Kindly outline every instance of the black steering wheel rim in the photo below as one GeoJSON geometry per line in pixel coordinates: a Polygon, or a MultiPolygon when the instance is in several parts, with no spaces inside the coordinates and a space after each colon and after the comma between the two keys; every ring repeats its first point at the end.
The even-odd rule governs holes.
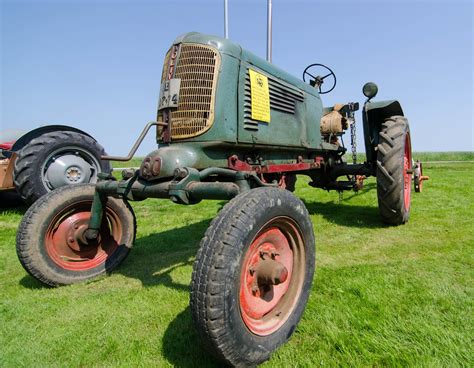
{"type": "Polygon", "coordinates": [[[308,65],[303,72],[303,81],[306,82],[306,75],[307,75],[315,80],[315,81],[319,79],[322,83],[318,85],[319,94],[326,94],[332,91],[335,87],[337,83],[336,75],[335,74],[333,70],[327,66],[323,64],[317,63],[316,63],[308,65]],[[316,66],[317,67],[322,67],[328,70],[330,74],[327,74],[322,77],[318,75],[316,76],[308,72],[308,68],[309,69],[316,66]],[[330,89],[326,91],[322,91],[321,84],[325,81],[323,80],[331,76],[332,75],[334,80],[333,84],[330,89]]]}

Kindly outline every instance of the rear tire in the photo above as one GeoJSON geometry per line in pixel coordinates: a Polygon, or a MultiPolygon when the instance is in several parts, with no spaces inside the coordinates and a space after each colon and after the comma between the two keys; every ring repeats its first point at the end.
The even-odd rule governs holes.
{"type": "Polygon", "coordinates": [[[33,139],[18,152],[15,163],[13,176],[16,189],[22,198],[29,204],[34,203],[38,198],[55,189],[62,186],[71,184],[96,183],[98,172],[110,172],[110,165],[108,161],[101,161],[101,156],[105,154],[104,148],[92,138],[81,133],[69,131],[56,131],[43,134],[33,139]]]}
{"type": "Polygon", "coordinates": [[[307,211],[303,203],[288,191],[275,188],[257,188],[238,196],[229,202],[212,222],[201,242],[193,269],[190,302],[193,320],[204,343],[217,358],[233,366],[254,366],[268,359],[273,351],[290,337],[302,315],[310,292],[315,265],[315,253],[313,227],[307,211]],[[272,272],[276,271],[275,264],[286,266],[286,272],[278,273],[278,283],[260,284],[260,277],[264,278],[263,263],[267,266],[269,261],[272,272]]]}
{"type": "Polygon", "coordinates": [[[17,254],[22,265],[28,273],[40,281],[51,286],[66,285],[91,279],[115,269],[125,259],[134,243],[136,230],[136,223],[134,214],[132,209],[126,201],[108,197],[98,240],[94,242],[84,242],[84,232],[87,228],[95,187],[89,183],[80,185],[66,186],[49,193],[41,198],[31,206],[25,214],[19,226],[17,234],[17,254]]]}
{"type": "Polygon", "coordinates": [[[379,139],[377,159],[377,190],[379,210],[383,221],[389,224],[396,225],[402,224],[408,221],[410,211],[411,191],[411,174],[406,172],[412,168],[412,158],[410,134],[408,122],[406,118],[402,116],[394,116],[387,119],[383,124],[379,135],[379,139]]]}

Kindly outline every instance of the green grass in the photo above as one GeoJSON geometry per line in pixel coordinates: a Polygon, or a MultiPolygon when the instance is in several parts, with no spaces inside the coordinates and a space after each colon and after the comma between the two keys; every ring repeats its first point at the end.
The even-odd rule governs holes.
{"type": "MultiPolygon", "coordinates": [[[[474,196],[472,190],[474,163],[452,164],[428,164],[423,167],[431,180],[425,183],[424,192],[413,196],[411,217],[408,224],[398,227],[385,227],[378,218],[375,181],[369,178],[363,191],[357,194],[345,193],[342,203],[338,203],[338,195],[307,187],[305,177],[299,178],[296,193],[307,204],[314,226],[317,243],[317,269],[309,302],[301,322],[289,342],[278,350],[264,367],[361,366],[390,367],[405,366],[438,367],[473,366],[473,294],[474,196]]],[[[0,216],[0,350],[2,367],[59,367],[166,366],[189,367],[218,366],[202,347],[192,324],[188,302],[192,264],[199,242],[211,220],[224,203],[208,201],[189,207],[175,205],[169,201],[151,199],[133,204],[138,220],[138,234],[134,249],[123,265],[110,276],[87,283],[53,289],[44,287],[21,268],[15,253],[16,228],[25,209],[20,207],[3,211],[0,216]]],[[[457,154],[454,159],[466,160],[465,155],[457,154]]]]}

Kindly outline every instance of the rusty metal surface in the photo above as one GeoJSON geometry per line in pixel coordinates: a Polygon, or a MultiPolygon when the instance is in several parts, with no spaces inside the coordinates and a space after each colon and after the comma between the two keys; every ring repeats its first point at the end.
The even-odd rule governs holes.
{"type": "MultiPolygon", "coordinates": [[[[178,108],[170,113],[171,127],[171,138],[176,139],[190,138],[201,134],[208,130],[212,125],[214,121],[214,104],[217,81],[220,63],[220,56],[216,49],[206,45],[192,44],[183,43],[177,51],[178,46],[175,44],[165,58],[165,65],[169,64],[166,71],[164,67],[162,74],[162,81],[166,79],[177,78],[181,80],[181,84],[178,108]]],[[[160,111],[159,116],[163,114],[160,111]]]]}
{"type": "Polygon", "coordinates": [[[269,164],[267,165],[251,165],[243,161],[239,160],[237,156],[234,155],[228,158],[228,167],[234,170],[241,171],[255,172],[259,174],[281,173],[297,171],[302,171],[320,168],[324,160],[322,157],[315,157],[314,160],[304,160],[300,157],[296,163],[269,164]]]}
{"type": "Polygon", "coordinates": [[[6,159],[0,160],[0,191],[14,189],[13,178],[13,173],[14,163],[16,159],[16,154],[13,154],[11,158],[10,159],[6,159]]]}

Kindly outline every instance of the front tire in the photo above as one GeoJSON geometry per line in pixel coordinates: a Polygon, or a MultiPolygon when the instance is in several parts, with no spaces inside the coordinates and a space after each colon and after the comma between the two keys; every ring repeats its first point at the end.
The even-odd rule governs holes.
{"type": "Polygon", "coordinates": [[[89,183],[96,183],[98,172],[110,172],[110,165],[108,161],[101,161],[101,156],[105,154],[104,148],[92,138],[81,133],[69,131],[56,131],[43,134],[32,140],[19,151],[15,162],[13,175],[15,188],[22,198],[29,204],[34,203],[38,198],[55,189],[62,186],[89,183]]]}
{"type": "Polygon", "coordinates": [[[394,225],[399,225],[407,222],[410,214],[411,190],[412,175],[410,172],[412,168],[412,157],[410,133],[408,122],[406,118],[402,116],[394,116],[389,118],[382,124],[382,128],[379,135],[379,139],[377,159],[377,194],[380,214],[384,222],[394,225]]]}
{"type": "Polygon", "coordinates": [[[257,188],[238,196],[229,202],[212,222],[202,241],[194,264],[191,287],[191,298],[190,302],[193,320],[205,344],[217,358],[233,366],[253,366],[267,360],[272,352],[290,337],[301,317],[310,293],[315,265],[315,250],[313,228],[309,215],[303,203],[288,191],[275,188],[257,188]]]}
{"type": "Polygon", "coordinates": [[[136,230],[136,223],[134,214],[132,209],[126,201],[108,197],[106,203],[101,227],[98,240],[91,242],[86,242],[84,232],[88,228],[88,224],[95,188],[91,183],[73,186],[66,186],[49,193],[41,198],[31,206],[25,214],[19,226],[17,234],[17,254],[22,265],[28,273],[40,281],[51,286],[66,285],[91,279],[115,269],[125,259],[134,243],[136,230]]]}

